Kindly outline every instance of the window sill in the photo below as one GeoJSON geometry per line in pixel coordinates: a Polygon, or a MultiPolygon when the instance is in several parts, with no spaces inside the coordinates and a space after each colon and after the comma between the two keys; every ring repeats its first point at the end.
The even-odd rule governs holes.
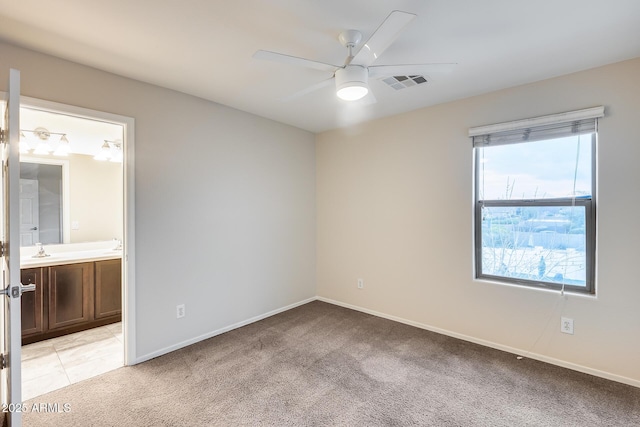
{"type": "Polygon", "coordinates": [[[496,285],[520,289],[524,291],[544,292],[546,293],[576,297],[581,297],[592,300],[597,300],[597,293],[591,294],[573,291],[574,290],[566,290],[562,291],[558,289],[553,289],[542,287],[537,287],[517,284],[500,281],[474,277],[472,280],[475,283],[482,283],[492,285],[496,285]]]}

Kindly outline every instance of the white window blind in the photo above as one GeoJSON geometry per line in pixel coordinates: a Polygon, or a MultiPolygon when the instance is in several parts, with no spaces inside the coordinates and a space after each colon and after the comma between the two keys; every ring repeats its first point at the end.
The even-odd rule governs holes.
{"type": "Polygon", "coordinates": [[[491,146],[559,138],[574,135],[593,133],[596,129],[596,119],[604,116],[604,106],[534,118],[471,128],[469,132],[474,147],[491,146]]]}

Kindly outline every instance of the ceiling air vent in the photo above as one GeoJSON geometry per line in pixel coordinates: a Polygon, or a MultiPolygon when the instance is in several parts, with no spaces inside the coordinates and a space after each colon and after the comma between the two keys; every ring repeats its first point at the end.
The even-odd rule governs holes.
{"type": "Polygon", "coordinates": [[[382,80],[385,83],[396,90],[398,90],[418,85],[420,84],[427,83],[426,77],[419,75],[414,75],[412,76],[395,76],[386,78],[382,80]]]}

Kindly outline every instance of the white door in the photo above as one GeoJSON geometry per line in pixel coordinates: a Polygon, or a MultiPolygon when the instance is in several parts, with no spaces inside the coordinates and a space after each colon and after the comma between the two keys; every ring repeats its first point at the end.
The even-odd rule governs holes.
{"type": "Polygon", "coordinates": [[[20,246],[33,246],[40,241],[39,234],[39,181],[36,179],[21,179],[20,180],[19,199],[20,205],[20,246]]]}
{"type": "Polygon", "coordinates": [[[23,410],[21,396],[21,304],[20,297],[23,291],[28,289],[20,285],[20,262],[19,193],[19,132],[20,74],[18,70],[11,69],[7,96],[2,102],[2,139],[0,145],[2,177],[2,185],[0,185],[0,234],[0,258],[2,266],[2,284],[0,288],[0,311],[0,318],[2,322],[0,329],[0,353],[2,357],[0,376],[0,391],[3,414],[11,427],[21,426],[21,410],[23,410]]]}

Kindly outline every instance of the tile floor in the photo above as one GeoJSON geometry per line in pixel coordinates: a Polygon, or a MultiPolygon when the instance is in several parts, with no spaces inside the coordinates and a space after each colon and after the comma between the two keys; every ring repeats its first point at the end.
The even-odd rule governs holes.
{"type": "Polygon", "coordinates": [[[22,347],[22,389],[23,401],[118,368],[123,366],[123,346],[122,323],[116,323],[28,345],[22,347]]]}

